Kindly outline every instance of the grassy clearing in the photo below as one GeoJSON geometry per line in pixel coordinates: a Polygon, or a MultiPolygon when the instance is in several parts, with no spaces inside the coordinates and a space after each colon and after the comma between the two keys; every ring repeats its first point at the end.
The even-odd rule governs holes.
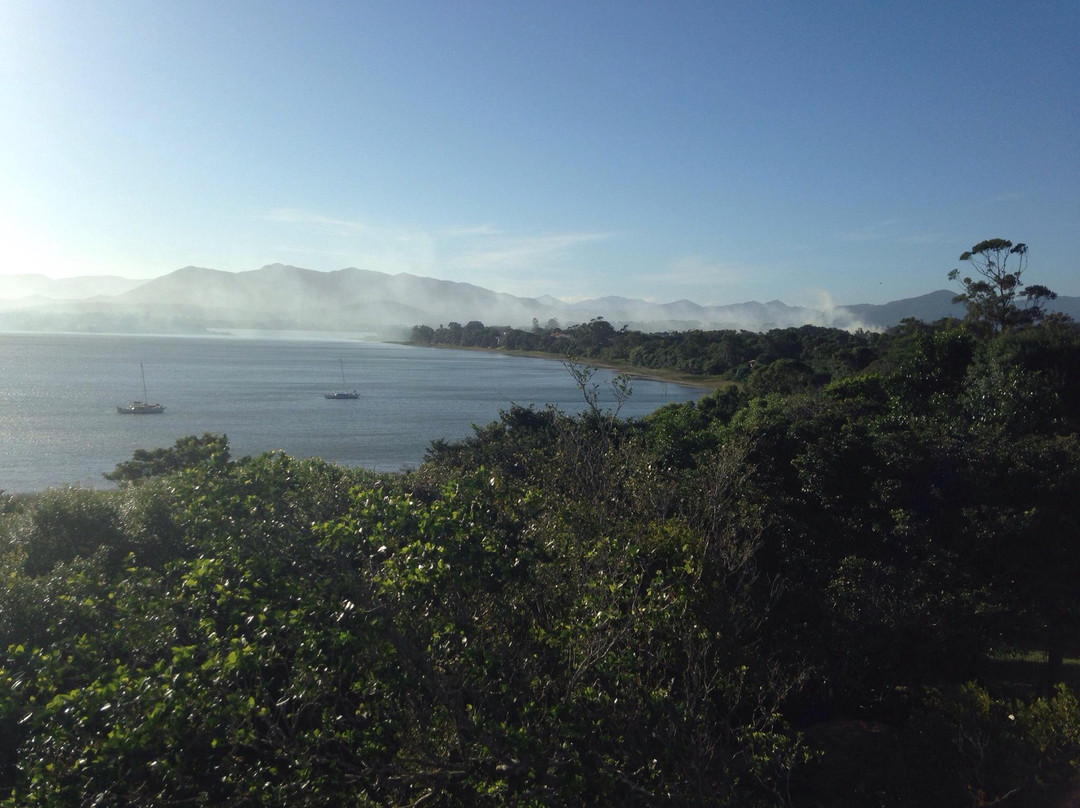
{"type": "MultiPolygon", "coordinates": [[[[1047,652],[1035,650],[1010,650],[992,654],[984,663],[984,674],[988,680],[1008,686],[1043,687],[1053,683],[1048,681],[1049,670],[1047,652]]],[[[1063,682],[1074,690],[1080,688],[1080,657],[1066,657],[1056,679],[1063,682]]]]}

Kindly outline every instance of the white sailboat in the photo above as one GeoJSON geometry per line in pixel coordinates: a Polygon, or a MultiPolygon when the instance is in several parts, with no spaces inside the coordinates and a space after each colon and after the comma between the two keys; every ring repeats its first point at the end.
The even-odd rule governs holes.
{"type": "Polygon", "coordinates": [[[145,378],[145,374],[142,363],[140,363],[140,370],[142,377],[142,381],[144,396],[143,401],[134,401],[127,405],[117,405],[117,412],[121,414],[159,414],[164,412],[165,407],[158,403],[148,403],[145,378]]]}
{"type": "MultiPolygon", "coordinates": [[[[343,390],[324,394],[325,399],[343,400],[358,399],[360,394],[354,389],[351,391],[347,391],[343,390]]],[[[343,361],[339,358],[339,364],[341,368],[343,387],[345,387],[345,378],[343,366],[343,361]]]]}

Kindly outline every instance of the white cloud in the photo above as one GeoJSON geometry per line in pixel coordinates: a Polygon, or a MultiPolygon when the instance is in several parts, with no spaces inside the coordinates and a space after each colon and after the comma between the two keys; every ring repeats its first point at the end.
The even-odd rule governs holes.
{"type": "Polygon", "coordinates": [[[436,239],[433,234],[419,228],[394,225],[385,225],[358,218],[352,219],[329,216],[316,212],[287,208],[271,211],[260,216],[263,220],[290,226],[287,235],[290,254],[305,256],[320,269],[338,269],[350,265],[394,274],[400,272],[429,273],[436,264],[436,239]]]}
{"type": "Polygon", "coordinates": [[[600,232],[572,232],[537,235],[495,232],[454,246],[458,248],[447,252],[443,273],[452,280],[464,280],[488,288],[517,295],[534,297],[549,294],[571,295],[577,297],[592,297],[597,274],[580,250],[588,245],[614,238],[613,234],[600,232]]]}
{"type": "Polygon", "coordinates": [[[538,236],[518,236],[494,233],[494,243],[479,244],[455,257],[450,263],[451,268],[467,269],[538,270],[555,263],[563,263],[568,260],[573,250],[580,245],[610,239],[612,234],[583,232],[554,234],[538,236]]]}
{"type": "Polygon", "coordinates": [[[840,233],[838,237],[840,241],[853,242],[874,241],[889,238],[893,230],[901,223],[899,219],[892,218],[869,224],[861,228],[847,231],[840,233]]]}
{"type": "Polygon", "coordinates": [[[948,235],[938,232],[919,232],[905,233],[901,232],[904,223],[901,219],[893,218],[870,224],[863,228],[846,231],[839,234],[837,239],[843,242],[854,243],[877,241],[883,241],[891,243],[914,245],[946,243],[950,240],[948,235]]]}
{"type": "Polygon", "coordinates": [[[549,293],[553,287],[579,286],[584,279],[580,265],[573,262],[578,250],[584,246],[613,238],[611,233],[589,231],[537,234],[507,232],[490,223],[426,227],[377,223],[364,219],[349,219],[296,209],[284,208],[262,214],[260,219],[289,226],[288,236],[289,252],[320,264],[319,269],[340,268],[346,264],[391,273],[406,272],[468,282],[513,294],[534,295],[549,293]]]}
{"type": "Polygon", "coordinates": [[[366,221],[343,219],[291,208],[282,208],[262,214],[260,218],[273,222],[317,228],[323,230],[332,230],[345,233],[357,233],[372,232],[377,229],[366,221]]]}
{"type": "Polygon", "coordinates": [[[668,302],[689,296],[697,302],[732,302],[731,297],[741,288],[748,287],[747,280],[766,271],[762,268],[708,259],[699,255],[682,255],[669,260],[660,271],[640,273],[636,278],[636,286],[653,290],[646,294],[632,295],[653,302],[668,302]]]}
{"type": "Polygon", "coordinates": [[[943,233],[922,233],[920,234],[913,234],[895,239],[902,244],[916,245],[947,244],[955,243],[955,239],[947,234],[943,233]]]}
{"type": "Polygon", "coordinates": [[[333,231],[345,235],[365,234],[383,240],[406,241],[414,239],[451,238],[498,235],[499,231],[492,224],[457,226],[429,229],[408,226],[379,224],[363,219],[351,219],[328,216],[319,213],[290,208],[282,208],[262,214],[260,218],[269,221],[313,228],[323,231],[333,231]]]}
{"type": "Polygon", "coordinates": [[[491,224],[474,226],[454,226],[437,230],[438,234],[448,237],[492,236],[501,234],[501,232],[491,224]]]}

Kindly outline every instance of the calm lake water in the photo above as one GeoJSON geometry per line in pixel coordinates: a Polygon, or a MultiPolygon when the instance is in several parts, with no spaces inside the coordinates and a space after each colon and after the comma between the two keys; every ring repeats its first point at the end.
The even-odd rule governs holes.
{"type": "MultiPolygon", "coordinates": [[[[433,439],[457,440],[472,434],[472,425],[488,424],[512,404],[555,405],[567,412],[577,412],[584,406],[580,392],[561,362],[486,353],[424,348],[318,336],[275,338],[263,334],[204,337],[37,334],[0,334],[0,491],[27,492],[73,484],[100,489],[111,485],[101,477],[138,449],[171,446],[178,437],[207,432],[228,434],[233,458],[279,449],[298,457],[319,456],[331,462],[389,472],[418,465],[433,439]],[[149,400],[167,406],[162,415],[120,415],[115,407],[143,397],[140,364],[144,365],[149,400]],[[359,400],[326,400],[322,394],[342,389],[341,360],[347,388],[360,392],[359,400]]],[[[659,382],[634,380],[632,397],[621,414],[639,417],[668,402],[697,399],[705,391],[659,382]]],[[[601,370],[595,379],[603,383],[614,374],[601,370]]]]}

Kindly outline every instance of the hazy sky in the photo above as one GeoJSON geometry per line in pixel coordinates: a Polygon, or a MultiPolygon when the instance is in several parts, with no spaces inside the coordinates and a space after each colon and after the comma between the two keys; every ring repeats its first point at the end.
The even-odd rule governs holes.
{"type": "Polygon", "coordinates": [[[1010,238],[1030,245],[1028,281],[1080,296],[1080,2],[670,2],[498,2],[379,0],[321,2],[0,0],[0,274],[159,276],[189,264],[239,272],[278,262],[320,270],[356,267],[466,281],[519,295],[576,298],[609,295],[716,303],[779,299],[791,304],[881,302],[950,287],[946,277],[961,252],[986,237],[1010,238]]]}

